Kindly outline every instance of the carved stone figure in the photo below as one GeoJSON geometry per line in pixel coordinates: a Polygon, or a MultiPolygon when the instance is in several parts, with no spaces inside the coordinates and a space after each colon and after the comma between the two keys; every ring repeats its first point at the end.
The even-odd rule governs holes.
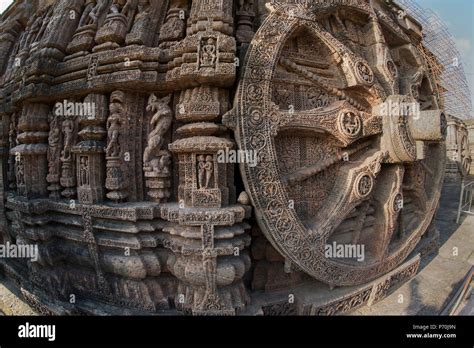
{"type": "Polygon", "coordinates": [[[201,52],[200,63],[201,67],[213,67],[215,66],[216,58],[216,46],[214,41],[212,38],[208,38],[208,39],[204,41],[202,45],[201,52]]]}
{"type": "Polygon", "coordinates": [[[71,150],[73,145],[74,129],[74,121],[71,119],[65,119],[62,123],[62,130],[64,137],[64,145],[63,149],[61,153],[61,160],[63,161],[67,161],[71,159],[71,150]]]}
{"type": "Polygon", "coordinates": [[[145,31],[149,26],[151,22],[151,17],[150,19],[151,11],[151,5],[150,0],[139,0],[137,9],[137,13],[135,17],[133,26],[131,31],[132,33],[145,31]]]}
{"type": "Polygon", "coordinates": [[[110,8],[110,13],[115,14],[122,14],[126,16],[128,16],[130,9],[131,11],[132,2],[135,0],[113,0],[113,2],[110,8]]]}
{"type": "Polygon", "coordinates": [[[50,124],[50,128],[48,140],[48,151],[47,155],[48,165],[48,173],[47,180],[50,185],[47,189],[51,192],[49,196],[56,198],[60,198],[58,193],[60,188],[59,184],[60,180],[61,152],[61,135],[60,121],[59,116],[54,116],[51,112],[49,119],[50,124]]]}
{"type": "Polygon", "coordinates": [[[111,116],[107,122],[108,136],[108,144],[106,149],[106,153],[108,157],[117,157],[120,153],[119,135],[121,127],[120,118],[116,116],[111,116]]]}
{"type": "Polygon", "coordinates": [[[162,150],[164,143],[164,137],[171,127],[172,119],[173,118],[171,109],[168,105],[172,95],[159,99],[153,93],[149,98],[146,110],[154,113],[150,121],[150,125],[151,131],[148,136],[148,141],[147,146],[144,151],[144,155],[143,159],[145,163],[150,163],[154,168],[159,169],[157,164],[159,161],[158,154],[160,150],[162,150]]]}
{"type": "Polygon", "coordinates": [[[89,158],[86,156],[81,156],[80,159],[80,185],[89,185],[89,158]]]}

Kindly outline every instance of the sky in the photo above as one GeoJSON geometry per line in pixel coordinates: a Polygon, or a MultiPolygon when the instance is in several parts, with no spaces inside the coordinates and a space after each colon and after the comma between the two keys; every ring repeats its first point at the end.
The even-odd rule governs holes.
{"type": "Polygon", "coordinates": [[[0,0],[0,13],[4,13],[2,12],[14,1],[10,0],[0,0]]]}
{"type": "MultiPolygon", "coordinates": [[[[430,8],[436,12],[446,24],[455,41],[461,56],[460,60],[463,64],[465,69],[466,75],[471,87],[472,100],[474,101],[474,23],[474,0],[417,0],[420,5],[424,8],[430,8]]],[[[0,0],[0,14],[12,3],[12,0],[0,0]]]]}
{"type": "Polygon", "coordinates": [[[474,102],[474,0],[417,0],[420,5],[424,8],[431,8],[442,19],[447,26],[449,31],[453,37],[460,55],[460,60],[463,64],[466,76],[471,88],[471,102],[474,102]]]}

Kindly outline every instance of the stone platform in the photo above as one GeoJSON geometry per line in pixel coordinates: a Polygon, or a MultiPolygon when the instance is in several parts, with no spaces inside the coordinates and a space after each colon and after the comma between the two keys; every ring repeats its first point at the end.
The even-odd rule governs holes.
{"type": "MultiPolygon", "coordinates": [[[[445,184],[434,227],[414,253],[401,265],[391,272],[367,284],[350,287],[337,287],[331,290],[327,285],[317,282],[311,282],[286,291],[253,295],[251,303],[244,315],[330,315],[334,313],[357,315],[439,315],[452,299],[470,269],[474,264],[474,251],[471,244],[474,239],[474,216],[462,216],[460,225],[455,224],[459,191],[459,182],[448,180],[445,184]],[[437,242],[440,246],[439,251],[435,252],[437,242]]],[[[29,293],[23,289],[20,293],[10,280],[1,279],[0,284],[0,311],[8,315],[32,315],[36,312],[20,298],[27,296],[32,301],[29,293]]],[[[106,314],[95,309],[94,303],[76,303],[79,312],[96,315],[106,314]]],[[[120,312],[120,308],[109,308],[113,312],[124,315],[137,314],[132,312],[120,312]]],[[[174,315],[169,312],[165,315],[174,315]]]]}

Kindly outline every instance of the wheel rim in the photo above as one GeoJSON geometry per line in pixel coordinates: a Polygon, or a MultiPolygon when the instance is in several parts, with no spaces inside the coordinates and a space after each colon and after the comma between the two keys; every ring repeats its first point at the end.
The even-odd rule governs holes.
{"type": "MultiPolygon", "coordinates": [[[[377,147],[382,131],[382,119],[371,115],[371,106],[384,98],[383,85],[376,80],[368,62],[356,55],[316,23],[313,9],[295,5],[283,5],[274,9],[256,34],[249,48],[242,78],[239,85],[234,108],[236,140],[241,150],[257,152],[259,160],[257,166],[241,165],[241,171],[246,189],[250,196],[262,231],[278,251],[299,268],[315,278],[332,285],[352,285],[366,282],[388,272],[402,262],[416,246],[432,220],[439,197],[444,149],[442,144],[426,144],[427,160],[404,164],[387,164],[387,155],[377,147]],[[310,31],[319,44],[338,54],[337,58],[354,67],[354,75],[359,78],[360,89],[355,95],[342,88],[332,89],[336,100],[316,102],[316,106],[326,106],[308,110],[298,105],[292,112],[277,107],[274,89],[278,69],[283,67],[313,82],[321,78],[282,56],[285,43],[300,30],[310,31]],[[338,229],[355,211],[360,210],[359,216],[373,210],[376,217],[384,216],[383,224],[376,224],[374,235],[378,237],[371,241],[369,236],[358,236],[375,255],[362,263],[326,258],[325,249],[338,229]],[[307,181],[316,177],[321,173],[327,176],[315,181],[320,184],[327,178],[326,197],[307,211],[313,218],[308,220],[303,208],[292,207],[292,187],[296,181],[298,191],[309,191],[307,181]],[[322,157],[311,157],[311,166],[290,170],[282,164],[282,159],[292,154],[282,152],[290,141],[292,136],[311,143],[302,148],[320,148],[322,157]],[[400,222],[402,209],[400,202],[418,207],[420,212],[411,211],[411,222],[400,222]],[[341,156],[355,156],[356,161],[341,162],[341,156]],[[397,226],[407,226],[396,240],[397,226]],[[435,188],[432,193],[427,187],[435,188]]],[[[394,80],[398,77],[391,68],[387,69],[394,80]]],[[[341,74],[345,84],[350,76],[341,74]]],[[[366,7],[358,10],[367,11],[366,7]]]]}

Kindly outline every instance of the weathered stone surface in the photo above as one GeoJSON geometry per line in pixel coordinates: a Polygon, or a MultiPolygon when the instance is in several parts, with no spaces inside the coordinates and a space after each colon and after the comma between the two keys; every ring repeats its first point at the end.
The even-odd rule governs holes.
{"type": "Polygon", "coordinates": [[[22,287],[24,297],[43,314],[174,313],[201,315],[269,314],[336,314],[382,299],[390,287],[415,275],[420,257],[436,244],[420,244],[435,214],[445,170],[446,117],[434,92],[436,81],[421,53],[422,29],[409,17],[399,21],[395,6],[384,1],[310,1],[56,0],[26,6],[19,0],[0,23],[0,167],[0,242],[38,246],[38,259],[0,259],[6,275],[22,287]],[[327,256],[327,246],[360,247],[363,255],[327,256]],[[282,302],[276,290],[285,293],[303,285],[296,307],[282,302]],[[79,300],[71,305],[71,295],[79,300]]]}

